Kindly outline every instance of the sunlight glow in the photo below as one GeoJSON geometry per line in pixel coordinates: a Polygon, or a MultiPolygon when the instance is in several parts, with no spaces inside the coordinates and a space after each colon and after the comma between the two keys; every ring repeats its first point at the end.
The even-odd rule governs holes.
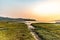
{"type": "Polygon", "coordinates": [[[49,3],[48,1],[47,3],[43,3],[39,5],[35,5],[37,6],[33,9],[33,13],[42,14],[40,15],[45,15],[46,17],[46,14],[51,15],[56,13],[60,13],[60,7],[59,3],[53,2],[55,3],[51,2],[49,3]]]}

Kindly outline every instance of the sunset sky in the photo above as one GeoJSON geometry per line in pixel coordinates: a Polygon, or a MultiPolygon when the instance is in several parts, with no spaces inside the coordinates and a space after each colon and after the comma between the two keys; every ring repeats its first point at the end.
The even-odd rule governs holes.
{"type": "Polygon", "coordinates": [[[19,18],[31,18],[41,21],[47,21],[56,20],[60,20],[60,0],[0,0],[0,16],[8,17],[19,18]]]}

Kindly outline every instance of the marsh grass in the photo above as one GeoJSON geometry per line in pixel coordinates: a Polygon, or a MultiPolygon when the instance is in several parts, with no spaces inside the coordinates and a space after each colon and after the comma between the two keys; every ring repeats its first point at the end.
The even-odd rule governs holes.
{"type": "Polygon", "coordinates": [[[60,24],[48,23],[34,23],[30,25],[34,26],[36,28],[35,31],[37,34],[38,32],[39,37],[43,39],[41,40],[60,40],[60,24]]]}
{"type": "Polygon", "coordinates": [[[29,30],[28,29],[26,24],[18,22],[13,22],[9,21],[11,22],[6,22],[0,21],[0,40],[35,40],[32,35],[31,35],[29,30]]]}

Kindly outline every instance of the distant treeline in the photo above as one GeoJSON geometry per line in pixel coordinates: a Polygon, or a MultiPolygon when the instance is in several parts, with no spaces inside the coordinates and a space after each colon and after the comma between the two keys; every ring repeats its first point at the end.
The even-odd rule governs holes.
{"type": "Polygon", "coordinates": [[[31,19],[19,18],[14,18],[4,17],[0,17],[0,21],[37,21],[35,19],[31,19]]]}

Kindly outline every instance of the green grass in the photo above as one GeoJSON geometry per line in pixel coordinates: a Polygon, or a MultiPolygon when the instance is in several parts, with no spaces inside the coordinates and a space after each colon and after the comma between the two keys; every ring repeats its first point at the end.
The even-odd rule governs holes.
{"type": "Polygon", "coordinates": [[[60,40],[60,24],[47,23],[33,23],[32,26],[34,26],[36,28],[35,30],[36,34],[37,32],[39,36],[42,40],[60,40]]]}
{"type": "Polygon", "coordinates": [[[29,30],[28,29],[26,24],[17,22],[10,22],[0,21],[0,40],[35,40],[32,35],[31,35],[29,30]]]}

